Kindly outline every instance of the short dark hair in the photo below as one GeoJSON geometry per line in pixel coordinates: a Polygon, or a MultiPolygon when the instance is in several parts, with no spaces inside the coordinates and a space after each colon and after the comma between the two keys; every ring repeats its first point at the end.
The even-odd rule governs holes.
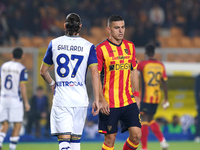
{"type": "Polygon", "coordinates": [[[113,15],[109,17],[107,23],[108,21],[108,27],[109,25],[110,24],[114,21],[124,21],[123,17],[119,15],[113,15]]]}
{"type": "Polygon", "coordinates": [[[65,31],[67,35],[72,36],[73,36],[74,32],[76,34],[80,32],[80,29],[81,19],[79,15],[75,13],[71,13],[66,17],[65,28],[66,26],[66,31],[65,31]]]}
{"type": "Polygon", "coordinates": [[[18,47],[14,49],[12,53],[13,54],[13,58],[16,59],[21,59],[22,55],[23,55],[23,51],[22,48],[18,47]]]}
{"type": "Polygon", "coordinates": [[[155,45],[151,43],[148,43],[145,47],[145,53],[149,56],[154,56],[155,52],[155,45]]]}

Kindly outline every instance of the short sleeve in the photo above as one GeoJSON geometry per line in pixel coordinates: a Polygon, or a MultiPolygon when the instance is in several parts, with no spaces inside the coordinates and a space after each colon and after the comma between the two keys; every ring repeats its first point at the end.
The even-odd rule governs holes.
{"type": "Polygon", "coordinates": [[[26,68],[22,70],[20,76],[20,82],[27,82],[28,78],[28,70],[26,68]]]}
{"type": "Polygon", "coordinates": [[[134,43],[132,46],[133,46],[132,60],[132,65],[133,69],[136,69],[138,65],[137,62],[135,48],[134,43]]]}
{"type": "Polygon", "coordinates": [[[99,74],[102,70],[104,60],[103,53],[101,49],[101,48],[98,47],[96,48],[97,52],[98,66],[98,68],[99,74]]]}
{"type": "Polygon", "coordinates": [[[162,77],[164,81],[168,80],[166,73],[166,70],[163,64],[163,72],[162,77]]]}
{"type": "Polygon", "coordinates": [[[93,44],[90,49],[90,51],[88,59],[88,65],[89,67],[93,65],[97,65],[98,64],[97,59],[95,46],[93,44]]]}
{"type": "Polygon", "coordinates": [[[52,41],[50,42],[44,57],[43,60],[44,64],[48,66],[51,66],[53,64],[52,55],[52,41]]]}
{"type": "Polygon", "coordinates": [[[142,63],[140,62],[139,61],[137,69],[138,71],[142,71],[143,67],[142,68],[142,63]]]}

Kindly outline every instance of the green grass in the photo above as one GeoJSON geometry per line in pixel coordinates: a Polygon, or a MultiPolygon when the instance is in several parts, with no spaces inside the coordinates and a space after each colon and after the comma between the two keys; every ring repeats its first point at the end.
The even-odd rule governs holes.
{"type": "MultiPolygon", "coordinates": [[[[53,143],[19,143],[16,150],[58,150],[58,146],[57,142],[53,143]]],[[[184,141],[180,142],[169,142],[170,145],[169,150],[200,150],[200,143],[195,143],[192,141],[184,141]]],[[[81,145],[81,150],[101,150],[102,142],[82,142],[81,145]]],[[[160,145],[158,142],[149,142],[148,145],[149,150],[161,150],[160,145]]],[[[115,150],[122,150],[123,144],[123,142],[116,142],[115,145],[115,150]]],[[[3,146],[3,150],[9,150],[9,144],[7,143],[6,142],[3,146]]],[[[140,146],[139,145],[138,150],[140,150],[140,146]]]]}

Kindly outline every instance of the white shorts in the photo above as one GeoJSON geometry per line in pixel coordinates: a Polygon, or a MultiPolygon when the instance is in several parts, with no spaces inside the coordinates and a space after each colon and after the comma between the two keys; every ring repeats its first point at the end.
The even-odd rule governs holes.
{"type": "Polygon", "coordinates": [[[82,135],[83,130],[86,118],[87,112],[87,107],[68,107],[52,106],[51,113],[50,121],[51,123],[51,134],[54,135],[68,135],[66,134],[73,135],[82,135]]]}
{"type": "Polygon", "coordinates": [[[22,106],[22,108],[12,108],[4,107],[0,106],[0,122],[8,121],[9,122],[15,122],[13,123],[18,122],[23,122],[24,111],[22,106]]]}

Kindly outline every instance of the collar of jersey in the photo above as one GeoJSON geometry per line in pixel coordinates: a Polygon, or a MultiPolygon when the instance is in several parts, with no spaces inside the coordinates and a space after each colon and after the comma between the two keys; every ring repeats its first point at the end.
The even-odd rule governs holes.
{"type": "Polygon", "coordinates": [[[122,41],[120,44],[117,44],[113,42],[108,38],[107,37],[107,41],[114,45],[119,47],[119,45],[120,47],[123,41],[123,38],[122,41]]]}
{"type": "Polygon", "coordinates": [[[71,38],[79,38],[81,36],[76,36],[75,34],[74,36],[64,35],[71,38]]]}

